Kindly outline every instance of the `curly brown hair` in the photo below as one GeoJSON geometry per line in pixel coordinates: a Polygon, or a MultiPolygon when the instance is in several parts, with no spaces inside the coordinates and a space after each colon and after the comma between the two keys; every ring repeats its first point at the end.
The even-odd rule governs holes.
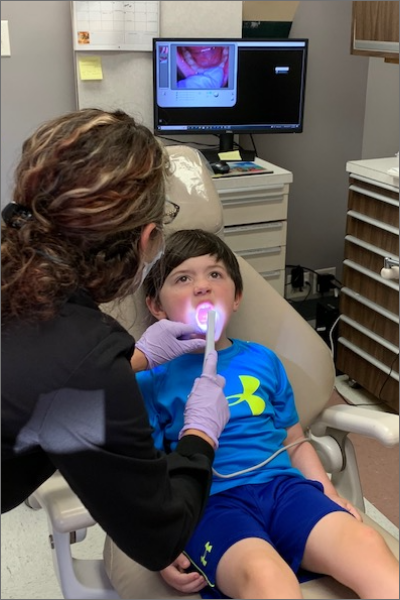
{"type": "Polygon", "coordinates": [[[85,289],[98,304],[123,296],[129,291],[138,269],[140,260],[139,241],[143,227],[150,223],[156,223],[155,235],[160,235],[164,213],[166,176],[169,172],[168,156],[159,142],[147,128],[122,111],[109,112],[97,109],[82,109],[44,123],[23,145],[21,160],[16,170],[13,201],[32,214],[32,218],[2,227],[2,322],[14,317],[36,321],[51,319],[70,295],[79,289],[85,289]]]}

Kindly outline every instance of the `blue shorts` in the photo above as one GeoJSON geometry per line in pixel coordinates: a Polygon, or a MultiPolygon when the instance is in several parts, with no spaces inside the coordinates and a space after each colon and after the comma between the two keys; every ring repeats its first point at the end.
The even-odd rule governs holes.
{"type": "Polygon", "coordinates": [[[210,586],[215,587],[217,565],[221,558],[230,547],[240,540],[253,537],[265,540],[272,546],[293,570],[297,574],[301,564],[307,540],[312,529],[327,514],[338,511],[348,512],[325,495],[321,483],[297,477],[281,476],[266,484],[245,485],[210,496],[204,515],[194,532],[184,552],[195,568],[205,576],[210,586]]]}

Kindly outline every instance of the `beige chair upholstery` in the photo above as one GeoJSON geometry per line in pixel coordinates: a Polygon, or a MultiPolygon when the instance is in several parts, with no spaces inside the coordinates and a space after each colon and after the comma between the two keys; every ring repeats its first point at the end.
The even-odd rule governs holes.
{"type": "MultiPolygon", "coordinates": [[[[229,327],[229,335],[256,341],[270,347],[279,355],[286,368],[294,390],[298,410],[303,427],[308,429],[320,457],[340,493],[363,510],[364,504],[354,451],[347,434],[351,432],[360,433],[375,439],[388,446],[398,443],[398,416],[349,406],[337,406],[324,409],[332,393],[334,381],[334,367],[329,349],[319,336],[277,292],[243,259],[239,258],[244,284],[244,298],[229,327]]],[[[200,598],[197,594],[187,596],[169,588],[157,573],[150,572],[127,557],[107,538],[104,551],[104,561],[86,561],[70,559],[70,532],[83,529],[95,523],[58,473],[38,489],[30,499],[32,504],[43,507],[47,512],[51,534],[57,542],[52,551],[64,598],[125,598],[129,599],[200,598]]],[[[173,229],[200,227],[223,236],[223,217],[221,204],[208,168],[198,152],[186,146],[168,147],[174,171],[169,184],[168,196],[182,208],[173,225],[173,229]]],[[[125,299],[122,303],[106,305],[104,309],[114,315],[137,338],[151,321],[145,308],[143,296],[139,293],[133,298],[125,299]]],[[[354,594],[327,576],[302,585],[304,598],[356,598],[354,594]]],[[[398,556],[398,542],[392,536],[381,530],[390,547],[398,556]]]]}

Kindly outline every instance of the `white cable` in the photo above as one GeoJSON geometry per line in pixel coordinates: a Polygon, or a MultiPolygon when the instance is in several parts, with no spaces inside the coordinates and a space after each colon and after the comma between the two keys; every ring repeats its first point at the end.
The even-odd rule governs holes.
{"type": "Polygon", "coordinates": [[[335,327],[340,319],[340,315],[339,315],[334,322],[329,332],[329,336],[330,346],[332,357],[334,360],[334,347],[333,334],[332,336],[335,327]]]}
{"type": "Polygon", "coordinates": [[[214,475],[220,478],[226,479],[241,475],[251,471],[256,470],[264,466],[274,459],[276,456],[292,447],[300,444],[304,442],[308,442],[311,440],[307,437],[298,440],[281,448],[274,453],[264,461],[258,464],[243,470],[230,474],[219,474],[213,467],[212,471],[214,475]]]}

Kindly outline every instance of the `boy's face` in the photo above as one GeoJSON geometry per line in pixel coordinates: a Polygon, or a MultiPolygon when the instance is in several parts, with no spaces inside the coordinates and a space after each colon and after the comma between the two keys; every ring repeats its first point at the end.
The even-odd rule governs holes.
{"type": "Polygon", "coordinates": [[[193,325],[199,333],[205,333],[207,328],[207,312],[212,309],[216,310],[215,341],[219,340],[227,325],[231,316],[239,307],[241,295],[235,295],[235,286],[223,263],[210,255],[204,255],[199,257],[190,258],[178,265],[167,277],[161,289],[159,304],[148,298],[148,306],[153,315],[158,319],[165,318],[193,325]]]}

